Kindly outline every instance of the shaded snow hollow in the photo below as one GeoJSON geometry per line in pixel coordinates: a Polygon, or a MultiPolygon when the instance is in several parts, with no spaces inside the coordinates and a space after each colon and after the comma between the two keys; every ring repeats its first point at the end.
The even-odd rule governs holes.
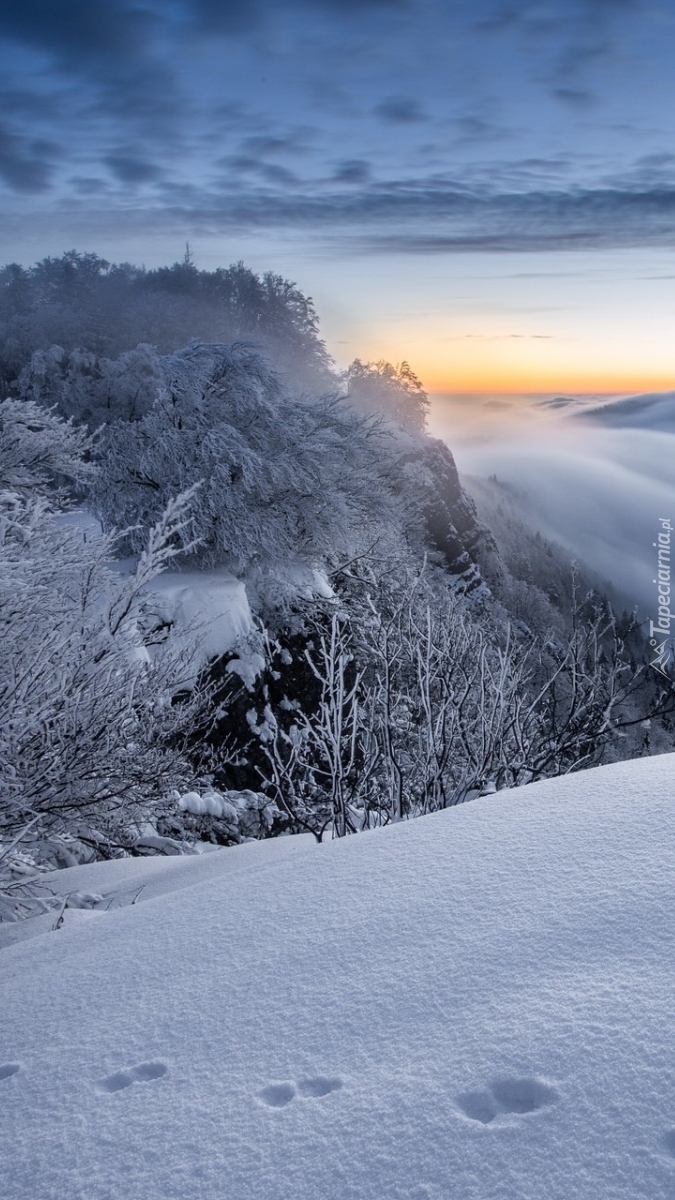
{"type": "Polygon", "coordinates": [[[153,579],[146,590],[150,607],[158,620],[163,620],[173,625],[172,642],[175,649],[189,650],[197,639],[198,647],[195,668],[203,666],[211,659],[226,653],[251,631],[253,623],[244,583],[223,568],[207,571],[165,571],[153,579]]]}
{"type": "Polygon", "coordinates": [[[239,847],[181,860],[128,861],[58,872],[61,889],[87,887],[107,896],[147,881],[138,904],[104,913],[94,912],[1,952],[0,1150],[3,1200],[454,1200],[665,1200],[675,1193],[675,754],[596,769],[495,796],[398,826],[319,846],[303,838],[239,847]]]}

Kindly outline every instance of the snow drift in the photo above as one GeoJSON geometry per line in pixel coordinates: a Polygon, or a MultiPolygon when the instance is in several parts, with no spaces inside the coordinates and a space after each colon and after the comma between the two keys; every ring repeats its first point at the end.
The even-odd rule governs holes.
{"type": "Polygon", "coordinates": [[[70,911],[63,928],[8,947],[0,954],[3,1019],[0,1082],[4,1200],[217,1200],[570,1200],[666,1200],[675,1188],[675,908],[675,755],[607,766],[490,797],[412,822],[318,846],[301,837],[247,845],[181,860],[130,860],[73,868],[51,877],[62,892],[90,889],[104,897],[96,909],[70,911]]]}

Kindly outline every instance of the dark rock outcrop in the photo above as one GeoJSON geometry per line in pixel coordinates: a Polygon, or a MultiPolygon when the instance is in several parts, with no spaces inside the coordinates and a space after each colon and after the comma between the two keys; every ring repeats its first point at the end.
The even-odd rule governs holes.
{"type": "Polygon", "coordinates": [[[432,544],[444,557],[449,572],[460,577],[465,590],[472,590],[482,581],[478,562],[481,552],[489,551],[497,554],[497,546],[488,528],[479,520],[474,502],[461,486],[454,458],[449,448],[442,440],[425,437],[416,449],[406,456],[406,463],[420,465],[419,482],[422,490],[421,503],[427,529],[432,544]]]}

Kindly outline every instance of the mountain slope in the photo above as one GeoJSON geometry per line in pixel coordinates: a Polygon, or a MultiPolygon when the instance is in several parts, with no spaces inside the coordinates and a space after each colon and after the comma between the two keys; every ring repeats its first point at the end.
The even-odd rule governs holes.
{"type": "Polygon", "coordinates": [[[165,866],[163,886],[151,891],[149,863],[103,864],[58,873],[60,887],[94,887],[110,896],[146,879],[149,898],[120,910],[82,914],[59,930],[4,949],[0,955],[3,1022],[0,1083],[4,1200],[186,1200],[390,1200],[570,1200],[666,1200],[675,1185],[675,913],[674,909],[675,755],[604,767],[493,796],[430,817],[321,846],[289,838],[283,854],[248,845],[165,866]],[[173,870],[180,890],[167,891],[173,870]]]}

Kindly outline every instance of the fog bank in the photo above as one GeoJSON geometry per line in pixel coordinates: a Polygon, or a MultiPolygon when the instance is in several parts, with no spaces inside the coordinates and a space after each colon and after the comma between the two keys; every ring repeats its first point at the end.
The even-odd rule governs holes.
{"type": "Polygon", "coordinates": [[[554,398],[508,398],[481,404],[478,397],[456,401],[435,397],[431,430],[450,444],[461,472],[481,476],[494,475],[518,489],[541,533],[560,542],[618,589],[629,607],[638,606],[640,617],[648,620],[656,612],[655,548],[660,518],[675,518],[675,392],[617,400],[598,407],[588,400],[570,399],[568,403],[556,403],[554,398]]]}

